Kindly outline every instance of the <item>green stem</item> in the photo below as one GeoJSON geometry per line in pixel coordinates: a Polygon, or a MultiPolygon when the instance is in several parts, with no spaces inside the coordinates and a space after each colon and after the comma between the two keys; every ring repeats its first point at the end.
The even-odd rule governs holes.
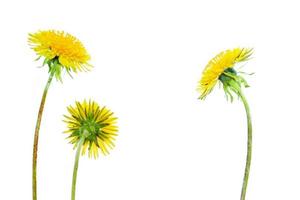
{"type": "Polygon", "coordinates": [[[241,195],[241,200],[245,200],[247,187],[249,175],[251,162],[252,148],[252,125],[250,111],[248,103],[245,97],[241,91],[240,90],[239,95],[244,105],[247,117],[248,135],[247,150],[247,154],[245,170],[244,175],[243,183],[241,195]]]}
{"type": "Polygon", "coordinates": [[[42,117],[43,112],[46,98],[49,87],[53,78],[54,73],[50,73],[46,86],[45,86],[42,98],[39,109],[38,114],[35,130],[34,137],[33,152],[32,171],[32,190],[33,200],[37,200],[37,159],[38,149],[39,133],[42,117]]]}
{"type": "Polygon", "coordinates": [[[84,137],[81,137],[81,138],[78,144],[76,153],[74,166],[73,171],[72,189],[71,196],[72,196],[71,199],[74,200],[75,200],[76,186],[77,175],[79,160],[81,149],[84,141],[84,137]]]}

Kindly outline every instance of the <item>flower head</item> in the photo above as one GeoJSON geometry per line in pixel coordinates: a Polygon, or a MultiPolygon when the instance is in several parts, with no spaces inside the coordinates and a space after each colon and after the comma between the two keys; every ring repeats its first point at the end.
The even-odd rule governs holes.
{"type": "Polygon", "coordinates": [[[231,91],[237,93],[242,83],[246,88],[248,85],[243,77],[239,75],[237,71],[234,68],[235,64],[246,61],[249,59],[253,52],[253,50],[248,48],[235,48],[233,49],[227,50],[220,53],[212,59],[209,62],[203,71],[201,80],[199,82],[197,89],[200,93],[200,99],[204,99],[213,89],[217,82],[220,81],[223,83],[223,86],[226,96],[233,100],[233,95],[232,97],[231,91]]]}
{"type": "Polygon", "coordinates": [[[75,72],[80,71],[85,71],[89,70],[91,66],[88,62],[90,60],[90,56],[83,45],[78,39],[71,35],[62,31],[50,30],[46,31],[39,31],[35,33],[29,35],[28,41],[33,50],[41,57],[45,57],[44,64],[49,64],[50,71],[55,72],[56,77],[60,80],[61,69],[64,68],[68,73],[71,71],[75,72]]]}
{"type": "Polygon", "coordinates": [[[88,150],[89,157],[93,156],[94,158],[98,158],[98,150],[100,149],[103,154],[106,155],[109,153],[108,148],[113,148],[114,144],[113,142],[115,139],[116,133],[118,130],[116,123],[117,118],[114,117],[112,112],[108,109],[104,107],[99,106],[96,102],[90,100],[88,101],[84,100],[83,102],[76,102],[74,107],[72,106],[67,107],[70,115],[64,115],[64,120],[67,124],[67,130],[64,132],[70,134],[68,138],[72,144],[76,147],[81,139],[83,139],[82,156],[88,150]]]}

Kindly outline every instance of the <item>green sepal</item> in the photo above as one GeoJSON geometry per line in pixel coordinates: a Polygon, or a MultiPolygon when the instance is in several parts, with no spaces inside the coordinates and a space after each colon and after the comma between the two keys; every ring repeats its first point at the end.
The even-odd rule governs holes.
{"type": "Polygon", "coordinates": [[[56,57],[52,59],[45,59],[43,63],[43,65],[47,64],[49,68],[49,73],[53,73],[53,74],[57,80],[61,82],[62,84],[62,76],[61,78],[62,68],[63,68],[61,64],[59,62],[58,58],[56,57]]]}
{"type": "Polygon", "coordinates": [[[231,102],[233,102],[234,98],[233,93],[237,95],[238,99],[240,97],[242,89],[242,87],[246,87],[244,88],[250,87],[249,85],[243,76],[239,75],[233,68],[229,68],[223,72],[220,76],[219,79],[222,83],[223,85],[223,89],[225,93],[226,99],[230,101],[231,102]]]}
{"type": "Polygon", "coordinates": [[[39,56],[33,61],[37,61],[40,60],[41,56],[39,56]]]}

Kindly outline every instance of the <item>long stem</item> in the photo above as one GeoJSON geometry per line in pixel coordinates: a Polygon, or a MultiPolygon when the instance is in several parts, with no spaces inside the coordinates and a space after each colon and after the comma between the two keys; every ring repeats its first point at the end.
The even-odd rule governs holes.
{"type": "Polygon", "coordinates": [[[248,135],[247,150],[247,154],[245,170],[244,175],[243,183],[241,195],[241,200],[245,200],[247,187],[249,175],[251,162],[252,150],[252,125],[250,111],[248,103],[245,97],[241,91],[240,90],[239,94],[244,105],[247,117],[248,135]]]}
{"type": "Polygon", "coordinates": [[[42,117],[43,112],[46,98],[49,87],[53,78],[54,73],[50,73],[46,86],[45,86],[42,98],[39,109],[38,114],[35,130],[34,137],[33,152],[32,171],[32,190],[33,200],[37,200],[37,159],[38,149],[39,133],[42,117]]]}
{"type": "Polygon", "coordinates": [[[72,195],[71,199],[74,200],[75,200],[76,186],[77,175],[79,160],[81,149],[84,141],[84,137],[82,137],[79,142],[78,144],[76,153],[74,166],[73,171],[72,188],[71,197],[72,195]]]}

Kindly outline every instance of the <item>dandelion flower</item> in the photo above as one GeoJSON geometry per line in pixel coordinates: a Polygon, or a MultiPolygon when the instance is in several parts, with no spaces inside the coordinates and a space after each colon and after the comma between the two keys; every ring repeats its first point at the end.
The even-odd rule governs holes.
{"type": "Polygon", "coordinates": [[[67,124],[67,129],[65,133],[69,134],[68,138],[72,144],[74,144],[76,148],[81,138],[85,138],[84,139],[82,150],[82,154],[83,156],[88,149],[88,155],[97,158],[98,156],[98,150],[105,155],[109,154],[109,149],[113,149],[114,145],[113,141],[115,140],[116,133],[118,130],[116,124],[117,118],[113,116],[113,112],[111,112],[108,108],[99,106],[96,102],[92,101],[88,101],[84,100],[82,103],[78,102],[75,103],[75,106],[68,106],[69,115],[64,115],[64,120],[67,124]]]}
{"type": "Polygon", "coordinates": [[[248,134],[247,151],[246,164],[243,182],[241,196],[241,200],[245,200],[247,187],[249,176],[251,162],[252,148],[252,125],[249,105],[242,91],[242,87],[250,87],[246,81],[241,74],[245,73],[234,69],[237,63],[243,62],[249,60],[253,52],[252,49],[244,48],[234,48],[236,49],[227,50],[220,53],[212,59],[209,62],[202,73],[202,77],[199,82],[197,89],[200,93],[200,99],[204,100],[211,91],[212,91],[218,81],[222,85],[227,99],[230,99],[232,103],[234,98],[232,93],[236,94],[243,103],[245,108],[247,118],[248,134]]]}
{"type": "Polygon", "coordinates": [[[90,56],[81,42],[75,37],[68,33],[63,32],[65,31],[47,30],[49,31],[40,31],[36,33],[30,34],[28,41],[33,50],[36,52],[39,57],[45,57],[44,64],[48,64],[51,70],[55,71],[55,74],[58,79],[61,79],[61,71],[63,67],[68,73],[72,71],[76,73],[78,71],[85,71],[89,70],[92,66],[87,62],[90,60],[90,56]]]}
{"type": "MultiPolygon", "coordinates": [[[[216,84],[219,80],[224,83],[228,77],[232,75],[233,76],[238,79],[241,79],[237,82],[242,83],[246,83],[242,77],[241,76],[237,76],[237,74],[233,67],[239,62],[243,62],[248,60],[252,54],[252,49],[244,48],[234,48],[236,49],[227,50],[220,53],[212,59],[209,62],[203,71],[201,80],[199,82],[197,90],[200,92],[200,99],[204,99],[213,89],[216,84]]],[[[229,94],[231,97],[230,93],[229,94]]]]}
{"type": "Polygon", "coordinates": [[[98,158],[99,151],[104,155],[108,154],[110,149],[114,148],[114,141],[117,134],[118,129],[116,125],[117,118],[113,114],[110,110],[105,107],[100,106],[95,102],[90,100],[88,101],[84,100],[83,102],[76,102],[75,106],[71,106],[67,107],[69,115],[64,115],[64,121],[67,125],[67,129],[65,133],[69,134],[68,138],[71,144],[73,144],[75,149],[77,148],[73,173],[72,190],[72,200],[75,200],[76,183],[79,158],[80,154],[83,155],[88,151],[89,158],[90,157],[98,158]]]}
{"type": "Polygon", "coordinates": [[[62,69],[65,69],[71,76],[70,72],[85,71],[91,67],[88,62],[90,57],[81,42],[73,36],[67,33],[60,31],[51,30],[49,31],[40,31],[36,33],[29,34],[28,42],[31,47],[37,54],[39,60],[42,56],[44,59],[43,65],[48,65],[49,69],[49,77],[44,90],[38,114],[34,136],[33,152],[32,179],[32,192],[33,200],[37,200],[37,164],[39,133],[42,117],[44,107],[48,90],[54,76],[57,78],[55,79],[62,81],[61,76],[62,69]]]}

